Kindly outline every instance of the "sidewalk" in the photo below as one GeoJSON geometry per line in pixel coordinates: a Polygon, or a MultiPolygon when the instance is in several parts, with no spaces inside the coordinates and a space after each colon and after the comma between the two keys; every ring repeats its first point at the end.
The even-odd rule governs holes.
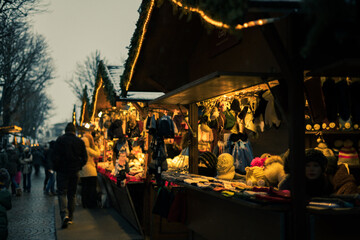
{"type": "Polygon", "coordinates": [[[131,240],[129,239],[140,240],[144,238],[124,219],[112,208],[90,209],[85,209],[80,206],[76,206],[74,217],[73,224],[69,225],[66,229],[61,229],[61,221],[59,211],[58,202],[57,200],[55,204],[56,220],[56,224],[57,240],[67,240],[74,239],[79,240],[83,239],[90,240],[109,239],[114,240],[131,240]]]}
{"type": "Polygon", "coordinates": [[[19,197],[12,197],[12,209],[7,212],[9,224],[9,235],[8,240],[71,240],[79,240],[84,239],[88,240],[109,239],[121,239],[125,240],[130,239],[138,240],[143,238],[135,229],[112,208],[90,209],[85,209],[77,205],[74,216],[74,223],[66,229],[61,229],[59,211],[57,197],[43,195],[44,170],[42,168],[39,176],[32,176],[32,186],[31,193],[24,193],[19,197]]]}

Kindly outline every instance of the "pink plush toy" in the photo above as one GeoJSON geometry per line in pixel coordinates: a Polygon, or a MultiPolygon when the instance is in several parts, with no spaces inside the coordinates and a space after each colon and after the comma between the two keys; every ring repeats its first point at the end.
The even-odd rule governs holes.
{"type": "Polygon", "coordinates": [[[253,159],[250,165],[252,167],[256,166],[260,167],[264,167],[264,163],[266,159],[267,158],[263,158],[257,157],[253,159]]]}

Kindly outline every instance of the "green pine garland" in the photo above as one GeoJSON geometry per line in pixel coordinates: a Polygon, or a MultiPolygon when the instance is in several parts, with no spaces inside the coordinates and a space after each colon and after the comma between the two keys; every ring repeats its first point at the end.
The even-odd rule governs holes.
{"type": "Polygon", "coordinates": [[[82,117],[84,114],[84,122],[89,122],[90,118],[89,113],[90,112],[89,109],[90,104],[88,103],[90,102],[87,91],[87,86],[85,86],[83,90],[82,103],[81,108],[81,112],[79,120],[79,123],[81,123],[82,117]],[[84,108],[84,104],[86,104],[85,106],[85,110],[84,108]]]}
{"type": "Polygon", "coordinates": [[[94,105],[96,89],[98,88],[100,81],[100,77],[102,77],[104,87],[106,94],[106,96],[112,106],[116,106],[116,95],[115,90],[111,81],[110,80],[110,76],[108,76],[108,73],[105,68],[107,68],[102,60],[99,63],[98,67],[97,76],[94,89],[94,93],[92,97],[91,109],[90,113],[92,116],[92,112],[94,105]]]}

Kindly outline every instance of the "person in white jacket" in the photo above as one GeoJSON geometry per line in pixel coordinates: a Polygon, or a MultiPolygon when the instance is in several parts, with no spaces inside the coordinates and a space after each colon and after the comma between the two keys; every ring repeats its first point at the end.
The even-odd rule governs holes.
{"type": "Polygon", "coordinates": [[[79,173],[80,177],[81,187],[81,201],[84,208],[97,208],[97,171],[95,161],[100,156],[100,152],[98,148],[95,144],[93,138],[91,134],[85,134],[82,138],[85,144],[87,152],[88,158],[87,163],[84,165],[79,173]]]}
{"type": "Polygon", "coordinates": [[[33,157],[32,155],[29,147],[25,147],[25,148],[21,157],[20,156],[21,169],[23,180],[23,192],[27,192],[30,193],[31,191],[31,179],[32,167],[33,157]]]}

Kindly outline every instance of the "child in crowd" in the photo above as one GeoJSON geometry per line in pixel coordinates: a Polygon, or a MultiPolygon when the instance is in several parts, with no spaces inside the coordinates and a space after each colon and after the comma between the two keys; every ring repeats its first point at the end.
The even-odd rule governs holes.
{"type": "Polygon", "coordinates": [[[8,172],[5,168],[1,168],[0,171],[0,239],[7,239],[8,235],[8,225],[7,214],[7,210],[11,209],[12,206],[11,201],[11,195],[8,189],[10,182],[10,176],[8,172]]]}

